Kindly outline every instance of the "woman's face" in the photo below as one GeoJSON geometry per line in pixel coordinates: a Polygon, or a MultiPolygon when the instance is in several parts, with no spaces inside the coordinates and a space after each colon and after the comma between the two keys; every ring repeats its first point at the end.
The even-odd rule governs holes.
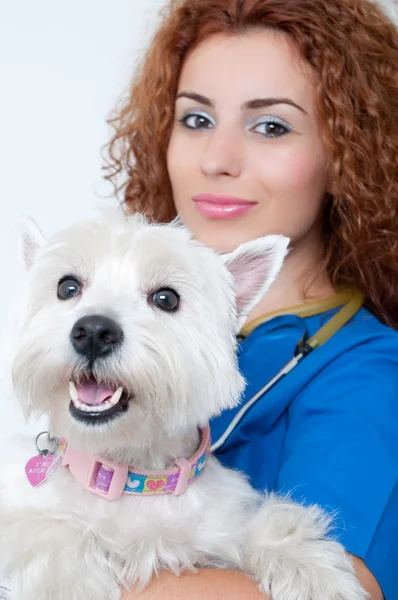
{"type": "Polygon", "coordinates": [[[197,239],[218,250],[229,251],[245,241],[271,233],[281,233],[291,238],[293,247],[319,243],[319,217],[326,188],[326,160],[315,112],[314,88],[309,70],[303,67],[293,46],[283,35],[264,30],[236,36],[216,35],[204,42],[189,54],[183,66],[178,88],[175,111],[175,120],[168,149],[167,162],[176,208],[197,239]]]}

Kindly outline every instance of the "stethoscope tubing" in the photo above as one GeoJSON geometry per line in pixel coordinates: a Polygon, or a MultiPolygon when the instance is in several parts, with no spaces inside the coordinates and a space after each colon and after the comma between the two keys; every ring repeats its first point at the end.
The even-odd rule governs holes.
{"type": "Polygon", "coordinates": [[[277,383],[286,375],[293,370],[304,357],[305,353],[300,353],[295,356],[266,384],[244,404],[229,425],[223,434],[218,440],[211,445],[211,452],[214,452],[222,446],[241,421],[248,410],[257,402],[277,383]]]}

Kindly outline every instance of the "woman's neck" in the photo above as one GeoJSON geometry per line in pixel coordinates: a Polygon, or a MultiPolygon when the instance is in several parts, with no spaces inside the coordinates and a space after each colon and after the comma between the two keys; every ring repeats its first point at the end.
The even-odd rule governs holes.
{"type": "Polygon", "coordinates": [[[285,260],[281,271],[267,293],[257,304],[248,316],[247,323],[265,314],[328,297],[336,293],[336,290],[327,274],[322,267],[321,259],[313,257],[320,257],[319,245],[314,242],[312,244],[298,245],[289,253],[285,260]]]}

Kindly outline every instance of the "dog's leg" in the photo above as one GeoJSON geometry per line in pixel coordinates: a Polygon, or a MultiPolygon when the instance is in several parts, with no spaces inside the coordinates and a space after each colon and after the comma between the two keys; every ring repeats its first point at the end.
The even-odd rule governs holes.
{"type": "Polygon", "coordinates": [[[121,588],[110,578],[105,579],[103,575],[94,582],[94,578],[98,572],[90,573],[86,571],[84,575],[81,568],[74,570],[72,564],[68,565],[69,580],[64,573],[56,573],[50,555],[40,555],[13,574],[9,594],[6,596],[7,600],[121,600],[121,588]],[[101,588],[100,582],[104,584],[101,588]]]}
{"type": "Polygon", "coordinates": [[[272,494],[266,500],[256,515],[249,523],[247,536],[244,549],[244,568],[260,583],[260,590],[275,600],[366,600],[368,596],[361,586],[355,574],[352,562],[340,543],[326,538],[332,519],[318,507],[314,506],[308,508],[272,494]]]}
{"type": "Polygon", "coordinates": [[[7,584],[5,585],[1,585],[0,583],[0,600],[12,600],[11,596],[11,592],[8,581],[2,579],[2,584],[7,584]]]}
{"type": "Polygon", "coordinates": [[[0,542],[1,560],[1,570],[11,575],[9,600],[121,600],[121,588],[112,569],[112,560],[92,532],[78,527],[66,518],[54,519],[40,515],[14,514],[13,519],[6,522],[1,518],[0,536],[4,541],[0,542]]]}

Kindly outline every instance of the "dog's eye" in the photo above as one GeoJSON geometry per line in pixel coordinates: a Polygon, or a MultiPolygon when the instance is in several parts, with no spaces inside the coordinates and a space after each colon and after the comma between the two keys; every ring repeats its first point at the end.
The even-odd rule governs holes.
{"type": "Polygon", "coordinates": [[[60,279],[58,283],[57,297],[61,300],[66,300],[75,296],[79,295],[82,286],[78,279],[72,276],[68,275],[60,279]]]}
{"type": "Polygon", "coordinates": [[[152,296],[152,301],[154,305],[163,310],[173,312],[177,310],[179,306],[180,298],[177,292],[172,289],[168,288],[164,288],[156,291],[152,296]]]}

